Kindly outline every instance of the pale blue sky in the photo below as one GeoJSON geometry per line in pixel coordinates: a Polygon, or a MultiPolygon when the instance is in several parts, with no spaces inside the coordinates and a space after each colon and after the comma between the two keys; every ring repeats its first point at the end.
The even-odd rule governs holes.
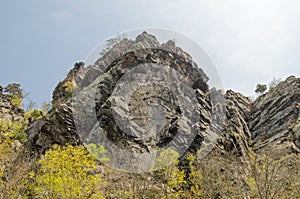
{"type": "Polygon", "coordinates": [[[283,79],[289,75],[300,76],[299,66],[300,62],[300,1],[296,0],[246,0],[242,1],[236,0],[153,0],[149,1],[141,0],[106,0],[55,0],[51,1],[41,0],[28,0],[24,1],[8,0],[0,0],[0,55],[1,61],[0,84],[5,85],[11,82],[18,82],[22,84],[23,88],[31,93],[30,97],[34,102],[40,103],[51,99],[52,91],[58,82],[63,79],[76,61],[83,61],[90,51],[101,42],[112,35],[131,29],[145,27],[159,27],[174,30],[191,38],[202,46],[214,61],[221,77],[225,89],[233,89],[248,95],[253,95],[256,83],[268,83],[274,77],[283,79]]]}

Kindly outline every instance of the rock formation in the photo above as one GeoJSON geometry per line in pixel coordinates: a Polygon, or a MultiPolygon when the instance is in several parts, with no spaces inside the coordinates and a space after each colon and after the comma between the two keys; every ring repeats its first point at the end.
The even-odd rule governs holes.
{"type": "Polygon", "coordinates": [[[262,151],[269,150],[276,151],[280,154],[284,154],[296,152],[300,153],[299,136],[300,138],[299,124],[297,124],[297,120],[299,121],[300,110],[298,105],[300,101],[300,79],[290,75],[285,81],[281,82],[275,87],[271,88],[270,91],[256,99],[251,108],[251,114],[249,124],[249,128],[252,135],[252,143],[255,151],[262,151]]]}
{"type": "Polygon", "coordinates": [[[219,143],[225,151],[234,151],[243,157],[247,157],[249,152],[249,146],[251,139],[251,133],[248,126],[250,114],[251,100],[239,93],[237,93],[231,90],[228,90],[225,95],[226,101],[226,118],[224,123],[225,127],[221,137],[219,143]]]}
{"type": "Polygon", "coordinates": [[[59,144],[63,145],[68,143],[73,145],[77,145],[81,143],[79,138],[76,132],[75,126],[73,121],[72,108],[71,102],[72,92],[73,80],[75,76],[79,70],[83,65],[82,63],[76,63],[73,68],[68,74],[65,80],[64,80],[58,84],[53,92],[52,108],[42,119],[37,121],[29,126],[28,133],[28,142],[27,146],[33,150],[42,152],[44,151],[54,144],[59,144]]]}
{"type": "MultiPolygon", "coordinates": [[[[144,32],[137,37],[135,41],[124,39],[114,46],[100,59],[93,65],[83,68],[81,64],[76,64],[65,80],[59,83],[53,93],[53,108],[45,118],[32,125],[29,131],[29,141],[34,149],[40,149],[45,150],[55,143],[62,144],[68,142],[72,144],[78,144],[87,139],[97,121],[101,127],[108,139],[120,148],[124,148],[140,153],[153,150],[157,147],[166,146],[175,136],[179,137],[173,147],[179,148],[190,143],[192,138],[182,125],[192,126],[196,138],[203,137],[204,132],[209,126],[211,114],[211,104],[209,99],[208,78],[187,53],[175,46],[175,42],[169,41],[161,46],[154,36],[144,32]],[[153,71],[137,71],[133,74],[147,75],[156,70],[162,65],[168,66],[165,72],[160,72],[153,78],[157,78],[164,83],[170,80],[177,85],[165,84],[154,84],[145,82],[145,84],[134,92],[129,103],[128,113],[139,129],[146,127],[146,132],[155,131],[154,126],[160,119],[156,113],[165,114],[166,122],[161,126],[157,126],[160,132],[152,136],[141,136],[139,130],[130,127],[131,135],[126,134],[116,123],[112,110],[112,103],[122,104],[122,99],[111,96],[120,78],[136,78],[129,75],[123,76],[133,70],[142,70],[146,68],[153,71]],[[70,81],[76,88],[80,98],[75,105],[71,103],[71,96],[67,92],[70,81]],[[193,121],[181,119],[184,114],[189,115],[183,117],[193,117],[193,121]],[[152,118],[147,112],[148,107],[157,107],[152,109],[152,118]],[[95,96],[90,107],[88,101],[94,94],[95,96]],[[89,90],[91,86],[97,89],[96,94],[89,90]],[[87,107],[82,111],[78,111],[77,107],[87,107]],[[82,132],[79,139],[75,130],[82,132]],[[167,113],[162,113],[160,109],[166,109],[167,113]],[[179,136],[179,128],[184,135],[179,136]],[[92,109],[91,113],[84,111],[92,109]],[[143,68],[137,66],[148,66],[143,68]],[[73,123],[77,121],[77,126],[73,123]]],[[[114,113],[124,122],[128,117],[124,111],[125,107],[114,113]]],[[[76,91],[74,91],[73,102],[76,97],[76,91]]]]}
{"type": "MultiPolygon", "coordinates": [[[[178,135],[182,126],[181,119],[184,109],[189,110],[188,105],[198,106],[194,115],[199,115],[199,118],[195,117],[192,123],[185,123],[191,125],[196,133],[192,140],[187,141],[179,139],[175,144],[175,148],[191,142],[188,151],[194,152],[207,142],[217,138],[217,145],[226,151],[236,150],[240,156],[247,156],[252,145],[256,152],[275,148],[284,153],[299,152],[300,146],[299,118],[300,86],[300,79],[292,76],[280,83],[265,94],[253,101],[239,93],[229,90],[225,94],[207,86],[208,78],[193,60],[191,56],[178,47],[171,40],[161,45],[153,35],[143,32],[135,40],[123,39],[110,48],[102,57],[93,64],[84,68],[82,63],[75,64],[65,80],[58,84],[53,93],[53,108],[43,119],[36,122],[29,128],[29,142],[32,149],[46,150],[53,144],[80,144],[88,141],[96,123],[109,140],[119,147],[130,150],[135,153],[147,153],[158,147],[166,146],[178,135]],[[150,73],[136,66],[146,65],[156,70],[156,65],[168,65],[170,70],[160,74],[157,78],[161,80],[173,78],[182,81],[191,88],[196,97],[194,102],[193,96],[186,95],[179,89],[175,90],[176,95],[166,87],[154,84],[144,85],[136,89],[132,94],[127,107],[121,107],[113,109],[114,105],[124,103],[126,99],[114,97],[113,90],[124,80],[128,81],[136,76],[125,75],[134,70],[139,70],[135,74],[145,75],[150,73]],[[157,104],[167,110],[163,126],[154,127],[149,125],[162,120],[160,109],[151,109],[152,113],[156,113],[158,117],[154,118],[145,110],[157,104]],[[117,122],[123,122],[128,120],[129,116],[137,124],[136,129],[132,127],[129,134],[119,127],[117,122]],[[140,135],[137,129],[148,126],[150,132],[160,129],[156,136],[146,135],[140,135]],[[76,93],[80,93],[80,102],[74,105],[72,99],[72,92],[75,87],[79,91],[73,93],[73,101],[76,100],[76,93]],[[186,96],[187,101],[182,104],[179,99],[181,95],[186,96]],[[86,111],[80,112],[76,107],[86,107],[86,111]],[[94,93],[90,93],[89,86],[96,88],[94,93]],[[206,135],[214,135],[207,141],[206,135]],[[114,119],[117,114],[120,121],[114,119]],[[93,102],[88,102],[92,95],[93,102]],[[78,135],[78,131],[85,132],[78,135]],[[71,90],[70,85],[75,86],[71,90]],[[173,69],[178,73],[173,73],[173,69]]],[[[122,92],[122,86],[118,90],[122,92]]],[[[0,106],[4,103],[0,101],[0,106]]]]}

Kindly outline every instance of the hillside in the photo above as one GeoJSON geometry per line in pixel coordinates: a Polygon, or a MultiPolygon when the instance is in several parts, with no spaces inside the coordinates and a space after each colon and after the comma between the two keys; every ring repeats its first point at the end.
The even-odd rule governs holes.
{"type": "Polygon", "coordinates": [[[135,40],[123,38],[114,43],[93,65],[85,66],[83,62],[75,64],[65,79],[58,84],[53,92],[52,107],[49,111],[43,110],[32,110],[26,113],[13,99],[14,94],[0,88],[0,145],[1,149],[0,186],[0,198],[24,197],[31,198],[104,198],[265,198],[300,198],[300,156],[300,78],[290,76],[253,100],[233,90],[224,91],[211,88],[208,83],[209,78],[188,53],[176,45],[173,40],[160,44],[154,36],[143,31],[135,40]],[[71,164],[68,182],[63,177],[55,175],[71,164]],[[73,183],[74,172],[83,175],[75,177],[74,185],[66,188],[63,184],[73,183]],[[89,170],[85,169],[73,171],[74,168],[86,168],[90,165],[89,170]],[[44,174],[53,175],[51,178],[45,178],[44,174]],[[86,157],[85,163],[80,161],[86,157]],[[82,182],[88,176],[89,180],[82,182]],[[56,188],[53,184],[58,183],[56,188]]]}

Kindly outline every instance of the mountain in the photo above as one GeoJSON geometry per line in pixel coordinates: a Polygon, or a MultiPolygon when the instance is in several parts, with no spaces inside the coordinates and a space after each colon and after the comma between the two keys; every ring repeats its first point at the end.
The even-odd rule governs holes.
{"type": "MultiPolygon", "coordinates": [[[[213,131],[218,138],[216,145],[226,150],[236,150],[241,156],[247,156],[250,145],[254,151],[276,150],[282,154],[298,153],[300,149],[299,140],[300,133],[297,122],[299,118],[300,86],[300,79],[292,76],[281,82],[266,93],[253,100],[237,92],[229,90],[224,93],[208,86],[208,78],[192,59],[190,55],[177,46],[172,40],[161,45],[153,35],[143,32],[134,40],[123,39],[115,45],[100,59],[93,65],[85,68],[83,63],[77,63],[64,80],[58,84],[53,93],[53,107],[43,119],[32,124],[28,132],[30,145],[33,149],[46,150],[54,143],[63,144],[68,143],[76,145],[82,143],[81,139],[86,139],[85,135],[77,136],[74,115],[83,120],[82,126],[89,126],[79,130],[88,133],[93,129],[95,121],[100,121],[103,129],[114,143],[119,146],[135,152],[146,152],[158,146],[166,146],[170,140],[176,135],[180,128],[179,124],[180,110],[175,110],[191,102],[187,101],[181,105],[177,95],[187,95],[179,90],[175,95],[156,84],[149,88],[143,87],[134,93],[131,109],[136,109],[130,113],[136,118],[135,122],[146,123],[146,115],[138,114],[144,111],[145,103],[141,97],[145,96],[150,100],[161,95],[167,99],[158,102],[166,109],[170,109],[167,114],[168,120],[162,130],[158,140],[147,140],[147,145],[137,136],[129,136],[115,123],[111,106],[114,100],[121,100],[111,97],[116,85],[121,78],[135,67],[145,64],[161,64],[170,66],[170,70],[165,72],[173,73],[172,68],[181,72],[184,76],[174,73],[174,79],[184,81],[196,94],[197,101],[191,98],[186,98],[199,106],[199,119],[191,125],[196,125],[197,129],[191,145],[187,151],[196,151],[204,140],[205,136],[213,131]],[[96,118],[88,113],[74,113],[77,105],[72,104],[72,96],[69,86],[78,88],[82,91],[80,99],[85,103],[90,95],[95,94],[95,100],[91,103],[95,111],[96,118]],[[97,89],[96,93],[87,89],[97,81],[97,89]],[[142,116],[138,122],[137,116],[142,116]]],[[[129,114],[125,111],[117,113],[120,120],[125,121],[129,114]]],[[[130,129],[133,135],[138,133],[134,129],[130,129]]],[[[160,74],[162,79],[171,78],[160,74]]],[[[188,143],[178,142],[177,144],[181,146],[188,143]]],[[[144,71],[145,75],[152,71],[144,71]]],[[[116,102],[122,104],[122,100],[116,102]]],[[[80,104],[80,106],[86,106],[86,104],[80,104]]],[[[125,76],[129,79],[134,77],[125,76]]]]}
{"type": "MultiPolygon", "coordinates": [[[[69,183],[75,178],[75,184],[90,177],[100,177],[109,185],[99,184],[101,190],[96,198],[104,195],[108,198],[276,198],[300,198],[300,155],[300,78],[291,76],[275,85],[254,100],[234,90],[222,91],[208,85],[209,78],[188,53],[171,40],[161,44],[154,35],[143,32],[134,39],[118,38],[109,40],[109,46],[100,52],[101,56],[91,65],[85,66],[84,62],[76,63],[63,81],[59,82],[53,92],[52,107],[48,112],[38,110],[24,111],[19,102],[21,95],[15,99],[14,93],[20,94],[20,89],[17,84],[12,84],[9,89],[0,87],[0,153],[0,162],[0,198],[19,198],[25,195],[29,198],[42,198],[51,194],[59,194],[65,183],[64,178],[56,175],[51,182],[50,176],[62,173],[64,164],[71,172],[63,172],[69,183]],[[81,165],[81,157],[90,158],[87,162],[92,165],[82,179],[77,176],[87,165],[81,165]],[[108,165],[104,161],[97,162],[88,156],[87,150],[103,161],[102,152],[109,161],[108,165]],[[57,193],[53,189],[54,183],[58,183],[57,193]],[[157,167],[157,162],[164,166],[157,167]]],[[[96,194],[96,189],[81,191],[86,194],[96,194]]]]}

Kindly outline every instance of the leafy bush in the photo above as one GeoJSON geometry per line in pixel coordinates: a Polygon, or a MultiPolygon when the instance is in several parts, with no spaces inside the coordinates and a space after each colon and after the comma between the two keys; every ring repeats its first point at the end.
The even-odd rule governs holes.
{"type": "Polygon", "coordinates": [[[300,180],[299,175],[300,167],[299,163],[296,162],[300,160],[300,157],[296,158],[292,156],[286,156],[279,159],[273,159],[270,155],[262,154],[264,155],[259,155],[252,153],[250,157],[250,171],[251,175],[248,179],[248,183],[250,190],[250,198],[268,198],[272,199],[283,198],[300,198],[300,190],[299,186],[300,180]]]}
{"type": "Polygon", "coordinates": [[[7,98],[11,101],[11,103],[19,107],[23,106],[22,105],[22,100],[24,97],[23,90],[21,89],[21,85],[16,83],[10,83],[12,84],[8,84],[4,89],[4,93],[7,98]]]}
{"type": "Polygon", "coordinates": [[[67,97],[71,97],[73,92],[75,88],[75,83],[71,81],[67,81],[63,84],[64,90],[65,88],[66,95],[67,97]]]}
{"type": "Polygon", "coordinates": [[[13,121],[0,120],[0,140],[3,139],[7,141],[8,142],[12,142],[16,140],[20,141],[21,143],[25,143],[27,140],[27,135],[25,131],[27,127],[27,125],[25,122],[13,121]]]}
{"type": "Polygon", "coordinates": [[[257,84],[256,88],[255,93],[262,94],[267,90],[267,86],[262,84],[257,84]]]}
{"type": "Polygon", "coordinates": [[[93,155],[89,154],[83,146],[67,146],[61,147],[55,144],[52,149],[46,152],[46,153],[38,162],[39,168],[37,172],[30,172],[30,178],[34,181],[30,188],[31,194],[38,198],[58,198],[67,199],[76,198],[80,199],[85,198],[104,198],[101,188],[104,184],[104,181],[99,174],[95,174],[96,166],[96,162],[93,155]]]}
{"type": "Polygon", "coordinates": [[[95,144],[92,143],[90,144],[85,145],[85,146],[87,149],[96,159],[101,161],[102,162],[108,162],[109,160],[105,155],[106,151],[103,145],[98,146],[95,144]]]}
{"type": "Polygon", "coordinates": [[[26,119],[34,121],[42,119],[43,115],[47,113],[41,110],[36,109],[32,109],[30,110],[24,114],[24,115],[26,119]]]}
{"type": "Polygon", "coordinates": [[[25,160],[27,157],[22,144],[26,142],[26,133],[25,133],[27,126],[26,122],[0,120],[0,198],[22,198],[26,197],[26,187],[25,182],[26,174],[28,171],[28,165],[25,160]]]}
{"type": "Polygon", "coordinates": [[[185,187],[187,183],[186,179],[185,178],[185,171],[178,168],[179,160],[178,162],[179,155],[177,152],[169,148],[166,149],[162,149],[162,150],[156,160],[156,164],[154,168],[154,170],[158,169],[158,174],[165,184],[166,185],[165,189],[165,193],[163,197],[164,198],[184,198],[185,196],[185,187]]]}

